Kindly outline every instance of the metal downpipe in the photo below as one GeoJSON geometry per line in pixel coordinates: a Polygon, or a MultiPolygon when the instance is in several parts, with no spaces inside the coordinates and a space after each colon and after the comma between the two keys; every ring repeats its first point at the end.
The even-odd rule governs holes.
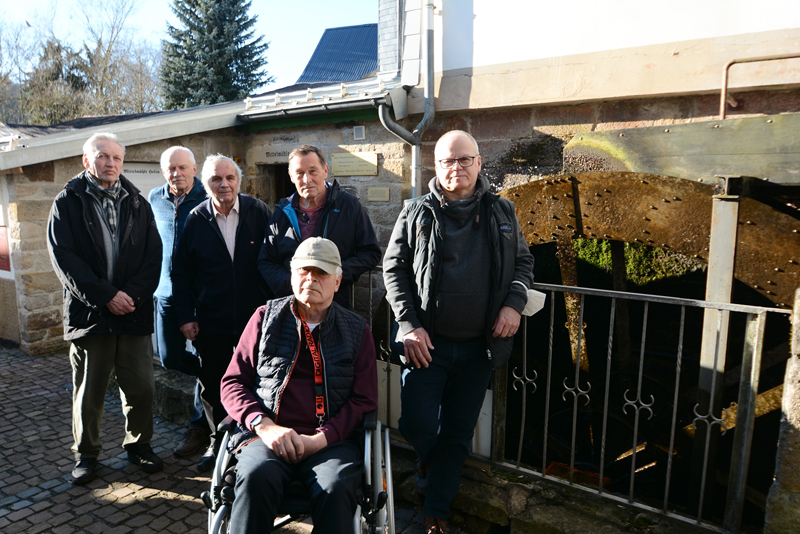
{"type": "Polygon", "coordinates": [[[412,146],[412,173],[411,177],[412,193],[412,198],[419,196],[422,166],[421,161],[421,145],[423,132],[433,123],[435,115],[434,88],[433,11],[434,7],[433,0],[425,0],[424,7],[422,45],[424,51],[423,60],[423,65],[425,73],[425,79],[423,88],[424,94],[424,115],[412,134],[389,117],[388,107],[384,104],[379,105],[379,117],[384,127],[399,138],[412,146]]]}

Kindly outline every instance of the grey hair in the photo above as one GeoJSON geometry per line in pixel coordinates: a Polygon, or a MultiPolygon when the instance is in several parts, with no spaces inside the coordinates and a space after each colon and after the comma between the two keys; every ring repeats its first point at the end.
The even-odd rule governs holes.
{"type": "Polygon", "coordinates": [[[170,155],[175,152],[181,151],[187,153],[189,157],[192,164],[196,164],[195,156],[191,150],[185,147],[181,146],[172,146],[163,152],[160,159],[160,167],[163,169],[168,168],[169,164],[168,160],[170,155]]]}
{"type": "Polygon", "coordinates": [[[83,155],[89,155],[97,150],[96,145],[98,141],[111,141],[119,145],[123,152],[123,157],[125,156],[126,148],[120,138],[114,134],[109,132],[99,132],[94,134],[83,144],[83,155]]]}
{"type": "Polygon", "coordinates": [[[204,162],[201,174],[201,181],[209,197],[213,196],[209,186],[209,181],[212,176],[213,171],[212,168],[215,163],[223,162],[227,162],[232,164],[235,170],[239,184],[237,188],[237,194],[238,190],[241,186],[242,170],[232,158],[219,154],[213,154],[208,156],[204,162]]]}

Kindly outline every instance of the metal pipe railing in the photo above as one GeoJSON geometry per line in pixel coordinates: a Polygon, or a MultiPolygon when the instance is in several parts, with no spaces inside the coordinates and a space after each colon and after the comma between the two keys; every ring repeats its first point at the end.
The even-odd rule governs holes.
{"type": "Polygon", "coordinates": [[[733,107],[739,106],[728,94],[728,84],[729,70],[732,65],[736,64],[768,61],[800,58],[800,53],[794,53],[792,54],[786,54],[769,56],[765,56],[753,58],[734,59],[730,61],[724,66],[720,104],[720,119],[723,120],[726,118],[726,104],[730,97],[733,107]]]}

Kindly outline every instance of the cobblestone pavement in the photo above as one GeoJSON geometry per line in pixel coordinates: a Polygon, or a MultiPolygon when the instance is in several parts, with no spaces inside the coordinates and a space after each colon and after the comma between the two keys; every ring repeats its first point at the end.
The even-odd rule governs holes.
{"type": "MultiPolygon", "coordinates": [[[[184,428],[156,417],[152,448],[165,462],[163,472],[148,475],[129,463],[122,447],[124,421],[118,396],[108,394],[101,430],[101,437],[104,448],[95,480],[84,486],[72,486],[70,472],[73,466],[71,424],[71,373],[68,356],[64,353],[45,356],[27,356],[17,350],[0,350],[0,530],[3,534],[30,533],[84,533],[101,534],[197,533],[206,532],[206,509],[198,497],[211,484],[208,477],[197,473],[194,467],[198,458],[176,459],[170,452],[182,436],[184,428]]],[[[398,532],[416,534],[423,532],[420,515],[416,510],[397,508],[398,532]]],[[[308,532],[310,527],[301,523],[283,532],[308,532]]]]}

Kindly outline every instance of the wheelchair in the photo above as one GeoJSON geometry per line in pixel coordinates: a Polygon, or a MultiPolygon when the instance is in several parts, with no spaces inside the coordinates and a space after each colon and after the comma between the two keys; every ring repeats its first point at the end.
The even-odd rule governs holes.
{"type": "MultiPolygon", "coordinates": [[[[394,503],[390,451],[389,428],[382,429],[374,411],[367,414],[363,427],[364,435],[364,450],[363,483],[357,498],[359,502],[353,518],[353,530],[355,534],[376,533],[395,534],[394,503]]],[[[235,494],[235,456],[229,449],[231,433],[236,424],[229,416],[218,427],[219,435],[223,435],[212,476],[211,489],[201,494],[201,499],[208,509],[208,534],[227,534],[230,530],[230,516],[235,494]]],[[[273,530],[310,514],[309,493],[298,480],[287,487],[278,512],[283,515],[274,524],[273,530]]]]}

